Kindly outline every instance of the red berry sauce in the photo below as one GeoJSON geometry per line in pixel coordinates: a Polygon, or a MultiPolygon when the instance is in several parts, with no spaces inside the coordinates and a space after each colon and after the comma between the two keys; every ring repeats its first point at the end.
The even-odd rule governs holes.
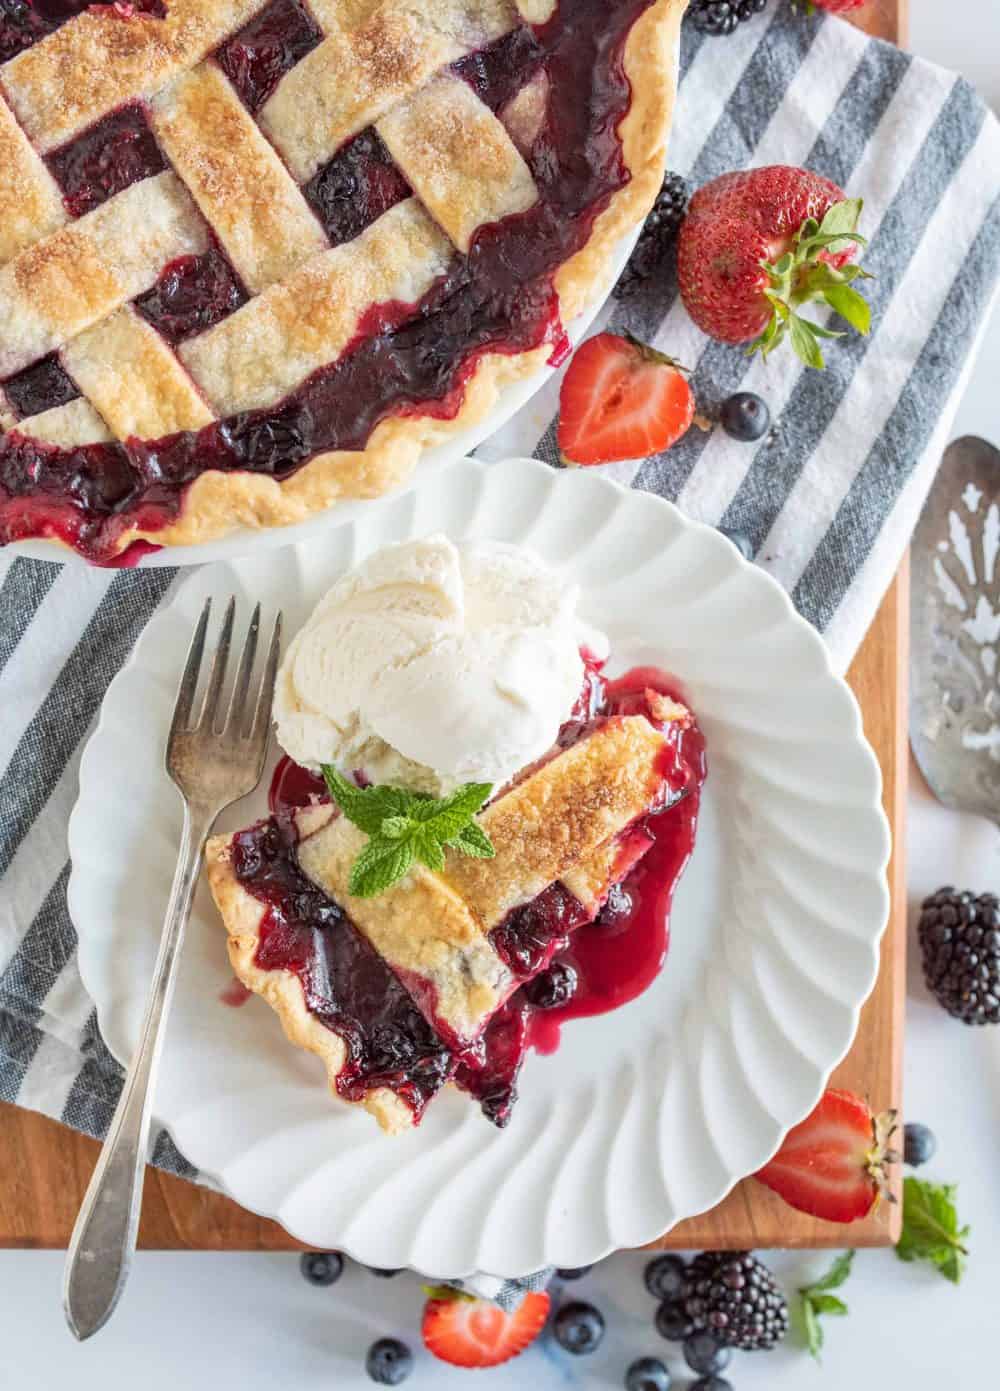
{"type": "MultiPolygon", "coordinates": [[[[546,114],[527,156],[540,195],[535,206],[478,230],[467,255],[456,254],[449,269],[416,304],[373,305],[344,353],[272,408],[241,414],[159,440],[59,448],[10,433],[0,436],[0,544],[33,535],[55,536],[96,562],[112,562],[124,530],[160,530],[179,516],[186,487],[206,469],[255,471],[283,479],[321,451],[363,448],[377,425],[390,414],[455,418],[476,363],[486,352],[515,354],[548,345],[556,358],[567,350],[554,284],[556,270],[586,242],[597,216],[628,179],[617,131],[631,101],[621,59],[628,33],[652,0],[563,0],[548,24],[526,28],[455,67],[491,105],[500,105],[536,71],[545,69],[550,87],[546,114]]],[[[374,132],[365,132],[362,146],[341,150],[324,172],[335,190],[352,185],[356,207],[345,210],[314,181],[311,201],[333,236],[354,236],[356,227],[398,198],[402,178],[384,164],[374,132]]],[[[267,44],[244,43],[247,72],[243,93],[251,105],[270,82],[268,62],[258,77],[257,49],[275,53],[278,68],[304,40],[297,4],[271,6],[267,44]],[[290,26],[288,48],[276,13],[290,26]]],[[[117,177],[111,169],[100,175],[94,198],[117,177]]],[[[121,178],[133,169],[131,145],[121,178]]],[[[74,186],[74,197],[85,198],[85,186],[74,186]]]]}

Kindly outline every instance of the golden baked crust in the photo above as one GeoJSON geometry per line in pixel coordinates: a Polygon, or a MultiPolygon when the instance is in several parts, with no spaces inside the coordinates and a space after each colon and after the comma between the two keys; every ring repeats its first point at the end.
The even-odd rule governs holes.
{"type": "MultiPolygon", "coordinates": [[[[205,250],[201,208],[252,291],[286,286],[330,253],[297,185],[348,135],[374,121],[453,244],[462,247],[479,221],[528,206],[534,185],[517,148],[537,117],[537,93],[526,93],[507,130],[460,83],[435,75],[448,63],[509,31],[521,18],[540,23],[552,12],[551,0],[327,0],[311,7],[326,37],[289,72],[253,120],[219,70],[203,60],[218,43],[261,9],[263,0],[172,0],[166,21],[138,15],[126,22],[109,9],[90,9],[4,65],[0,128],[0,285],[0,377],[12,374],[108,316],[151,285],[166,261],[205,250]],[[92,121],[140,95],[150,98],[150,122],[191,193],[170,172],[141,181],[68,227],[52,179],[37,155],[72,137],[92,121]],[[456,141],[462,105],[481,127],[481,155],[486,176],[478,189],[469,178],[477,160],[456,141]],[[17,182],[24,211],[8,217],[2,193],[8,176],[17,182]],[[434,121],[427,114],[427,84],[451,94],[434,121]],[[20,293],[30,279],[40,287],[42,299],[20,293]],[[166,225],[166,208],[145,207],[144,199],[174,204],[166,225]],[[149,224],[163,233],[156,245],[146,244],[149,224]],[[34,246],[22,223],[29,212],[34,224],[34,246]],[[131,243],[146,245],[147,256],[132,255],[131,243]],[[261,130],[286,157],[278,161],[261,130]]],[[[263,473],[206,471],[188,487],[177,519],[160,530],[125,529],[115,539],[120,551],[139,538],[161,545],[198,544],[235,528],[291,525],[344,499],[375,497],[405,482],[423,451],[484,418],[505,386],[538,370],[551,354],[548,345],[522,354],[487,353],[475,365],[455,418],[389,417],[374,429],[364,449],[320,453],[281,482],[263,473]]],[[[675,88],[679,24],[687,0],[654,0],[628,34],[623,59],[633,98],[619,131],[630,179],[597,217],[588,241],[554,276],[564,322],[572,319],[596,294],[613,247],[646,213],[660,185],[675,88]]],[[[178,354],[210,414],[224,415],[241,393],[194,338],[178,354]]],[[[417,280],[437,263],[430,253],[412,267],[417,280]]],[[[143,414],[119,398],[121,422],[143,414]]],[[[408,254],[400,245],[390,257],[401,268],[408,254]]],[[[353,303],[350,273],[340,281],[353,303]]],[[[123,426],[106,420],[120,439],[123,426]]]]}
{"type": "MultiPolygon", "coordinates": [[[[266,906],[243,889],[233,872],[230,856],[231,836],[217,836],[208,841],[205,852],[208,881],[228,934],[228,953],[234,973],[247,988],[265,1000],[278,1014],[287,1037],[291,1043],[318,1056],[325,1066],[331,1090],[342,1101],[335,1081],[345,1065],[346,1049],[341,1037],[320,1023],[307,1009],[301,983],[291,971],[261,970],[255,963],[261,923],[267,911],[266,906]]],[[[406,1103],[388,1088],[376,1088],[367,1094],[362,1104],[375,1118],[384,1131],[394,1134],[413,1126],[413,1115],[406,1103]]]]}
{"type": "MultiPolygon", "coordinates": [[[[342,908],[393,971],[416,977],[432,988],[433,1010],[428,1020],[462,1042],[472,1042],[518,982],[488,936],[514,910],[560,879],[576,894],[587,914],[596,914],[612,881],[620,834],[647,810],[662,786],[661,757],[665,737],[640,715],[608,720],[502,795],[477,818],[493,840],[496,858],[478,861],[448,851],[445,872],[439,875],[417,864],[406,877],[375,898],[357,898],[349,892],[350,869],[368,837],[326,804],[307,808],[297,814],[299,869],[342,908]]],[[[257,940],[244,929],[244,918],[258,924],[244,900],[256,903],[233,879],[220,898],[211,865],[222,860],[229,838],[214,840],[209,879],[232,939],[245,937],[249,952],[236,974],[259,994],[248,967],[259,977],[269,975],[252,966],[257,940]]],[[[267,994],[270,1003],[281,1012],[285,1004],[267,994]]]]}

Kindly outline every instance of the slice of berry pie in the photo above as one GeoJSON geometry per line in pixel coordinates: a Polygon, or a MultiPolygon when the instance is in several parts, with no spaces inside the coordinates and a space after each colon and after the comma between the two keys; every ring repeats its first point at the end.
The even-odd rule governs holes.
{"type": "Polygon", "coordinates": [[[566,352],[564,324],[599,291],[613,246],[646,214],[660,186],[675,86],[681,0],[150,0],[124,5],[19,0],[0,4],[0,543],[45,535],[100,563],[129,563],[154,545],[202,542],[234,527],[290,524],[345,497],[375,497],[407,477],[423,449],[486,415],[502,386],[566,352]]]}
{"type": "MultiPolygon", "coordinates": [[[[365,1107],[392,1133],[418,1123],[428,1102],[449,1081],[472,1094],[495,1123],[505,1125],[516,1097],[517,1074],[531,1038],[532,1011],[552,1003],[534,985],[558,967],[575,975],[587,953],[579,950],[576,967],[565,963],[587,931],[620,933],[627,919],[657,916],[664,935],[672,891],[691,851],[704,766],[703,743],[688,709],[655,691],[655,679],[640,671],[636,680],[607,684],[591,662],[582,698],[552,751],[491,800],[474,820],[494,851],[484,859],[448,850],[439,873],[416,863],[403,877],[372,897],[352,892],[352,869],[366,845],[366,834],[322,794],[323,784],[303,772],[290,780],[282,767],[272,789],[272,816],[247,829],[208,842],[208,878],[228,934],[231,964],[240,980],[277,1010],[290,1041],[321,1056],[336,1095],[365,1107]]],[[[626,960],[635,945],[620,934],[616,953],[626,960]]],[[[666,935],[661,936],[652,971],[662,963],[666,935]]]]}

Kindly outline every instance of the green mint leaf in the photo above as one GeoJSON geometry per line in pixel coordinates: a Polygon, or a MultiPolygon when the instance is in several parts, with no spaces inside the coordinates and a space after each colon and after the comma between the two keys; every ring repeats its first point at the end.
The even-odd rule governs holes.
{"type": "Polygon", "coordinates": [[[848,1312],[848,1306],[836,1296],[829,1294],[818,1294],[810,1297],[809,1302],[816,1315],[823,1315],[846,1316],[848,1312]]]}
{"type": "Polygon", "coordinates": [[[403,815],[407,812],[409,795],[404,790],[387,785],[359,788],[331,765],[322,765],[322,771],[328,790],[345,817],[370,836],[377,836],[384,820],[388,817],[403,815]]]}
{"type": "Polygon", "coordinates": [[[423,804],[414,811],[414,819],[433,827],[439,839],[446,840],[460,829],[482,806],[492,792],[492,785],[485,783],[470,783],[464,785],[446,797],[423,804]]]}
{"type": "Polygon", "coordinates": [[[822,236],[832,236],[856,233],[863,209],[863,199],[857,198],[844,200],[831,206],[825,215],[818,229],[818,234],[822,236]]]}
{"type": "Polygon", "coordinates": [[[412,832],[407,843],[411,848],[413,853],[427,868],[436,873],[443,872],[445,865],[444,849],[441,842],[429,826],[416,826],[412,832]]]}
{"type": "Polygon", "coordinates": [[[832,285],[826,289],[824,297],[827,303],[858,332],[866,336],[870,333],[872,316],[870,307],[863,297],[848,284],[832,285]]]}
{"type": "Polygon", "coordinates": [[[845,1283],[851,1272],[855,1256],[855,1250],[848,1250],[839,1256],[825,1275],[800,1292],[811,1295],[838,1288],[845,1283]]]}
{"type": "Polygon", "coordinates": [[[903,1229],[896,1251],[898,1257],[905,1262],[925,1261],[939,1270],[943,1277],[955,1284],[960,1283],[968,1253],[967,1242],[970,1232],[969,1226],[960,1227],[955,1202],[956,1186],[936,1184],[908,1176],[904,1182],[903,1213],[903,1229]]]}
{"type": "Polygon", "coordinates": [[[824,1340],[823,1329],[810,1301],[802,1298],[800,1311],[804,1332],[805,1344],[810,1355],[819,1362],[824,1340]]]}
{"type": "Polygon", "coordinates": [[[815,331],[815,325],[797,315],[793,315],[789,322],[790,337],[793,348],[797,355],[808,367],[818,370],[824,370],[825,364],[815,331]]]}
{"type": "Polygon", "coordinates": [[[385,818],[382,822],[379,834],[381,838],[394,841],[402,839],[410,833],[415,824],[413,817],[392,815],[385,818]]]}
{"type": "Polygon", "coordinates": [[[837,1257],[828,1271],[812,1284],[799,1289],[797,1299],[792,1306],[801,1338],[811,1355],[818,1361],[824,1340],[821,1315],[842,1317],[848,1314],[846,1302],[828,1292],[843,1285],[851,1272],[855,1252],[849,1251],[837,1257]]]}
{"type": "Polygon", "coordinates": [[[349,884],[349,892],[358,897],[366,898],[376,896],[404,877],[414,862],[414,849],[410,840],[392,841],[373,839],[360,852],[351,869],[349,884]]]}
{"type": "Polygon", "coordinates": [[[486,859],[495,857],[496,851],[487,834],[477,822],[469,821],[457,835],[449,840],[448,844],[467,856],[486,859]]]}

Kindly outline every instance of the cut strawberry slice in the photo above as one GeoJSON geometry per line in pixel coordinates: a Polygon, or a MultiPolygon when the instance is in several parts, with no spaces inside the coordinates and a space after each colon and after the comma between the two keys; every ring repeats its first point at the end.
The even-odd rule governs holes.
{"type": "Polygon", "coordinates": [[[427,1289],[430,1297],[425,1307],[422,1325],[423,1340],[429,1351],[440,1360],[465,1368],[482,1368],[496,1366],[518,1355],[537,1338],[545,1323],[551,1301],[547,1292],[528,1293],[516,1310],[508,1313],[489,1301],[476,1298],[444,1286],[427,1289]]]}
{"type": "Polygon", "coordinates": [[[588,465],[644,457],[666,450],[690,428],[694,414],[694,397],[683,369],[674,360],[632,338],[604,332],[586,341],[577,351],[563,381],[560,395],[559,448],[566,463],[588,465]]]}
{"type": "Polygon", "coordinates": [[[848,1223],[868,1215],[881,1197],[888,1196],[886,1166],[899,1160],[898,1154],[887,1146],[896,1125],[895,1111],[875,1117],[866,1102],[848,1092],[831,1088],[824,1095],[813,1112],[790,1132],[775,1157],[754,1176],[799,1211],[834,1222],[848,1223]]]}

